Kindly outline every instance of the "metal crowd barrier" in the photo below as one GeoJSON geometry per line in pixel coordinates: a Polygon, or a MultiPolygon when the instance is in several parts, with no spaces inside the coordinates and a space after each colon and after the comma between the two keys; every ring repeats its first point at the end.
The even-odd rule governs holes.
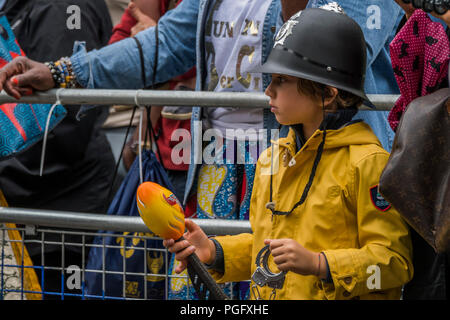
{"type": "MultiPolygon", "coordinates": [[[[51,227],[91,230],[101,230],[140,233],[150,232],[140,217],[116,216],[101,214],[82,213],[44,210],[0,207],[0,223],[14,223],[26,225],[33,225],[51,227]]],[[[191,219],[197,224],[209,235],[233,235],[247,232],[251,232],[249,221],[241,221],[214,219],[191,219]]]]}
{"type": "MultiPolygon", "coordinates": [[[[164,296],[156,298],[168,299],[169,286],[176,287],[184,283],[189,291],[194,292],[185,274],[177,276],[168,272],[169,254],[166,249],[137,245],[148,240],[162,240],[153,236],[139,217],[113,216],[108,215],[0,207],[0,251],[1,259],[0,270],[1,278],[0,299],[106,299],[115,299],[126,300],[155,298],[147,289],[146,284],[138,299],[132,282],[127,280],[129,276],[145,279],[144,283],[157,280],[164,282],[164,296]],[[84,285],[86,272],[99,273],[102,277],[102,294],[94,295],[86,292],[84,285]],[[140,250],[145,252],[143,258],[144,272],[131,272],[126,270],[128,254],[140,250]],[[102,248],[103,257],[99,257],[103,262],[102,270],[86,268],[87,251],[95,247],[102,248]],[[109,271],[105,255],[106,249],[120,251],[123,258],[123,270],[109,271]],[[106,280],[109,275],[118,275],[122,280],[122,291],[120,296],[108,296],[106,280]],[[158,272],[151,268],[152,263],[146,260],[156,256],[161,261],[165,261],[165,269],[158,272]],[[60,249],[59,261],[46,262],[48,248],[60,249]],[[46,287],[46,282],[49,278],[47,272],[53,272],[50,276],[60,282],[59,290],[46,287]],[[68,257],[68,251],[75,248],[82,253],[74,266],[68,257]],[[79,272],[80,288],[69,287],[73,271],[79,272]],[[26,248],[34,250],[32,257],[34,261],[26,261],[27,252],[26,248]],[[105,245],[104,238],[114,237],[113,244],[105,245]],[[94,236],[102,238],[103,242],[95,244],[91,241],[94,236]],[[35,272],[33,284],[29,275],[31,271],[35,272]],[[97,230],[104,230],[98,234],[97,230]]],[[[251,231],[249,221],[193,219],[208,235],[231,235],[251,231]]]]}
{"type": "MultiPolygon", "coordinates": [[[[19,102],[28,103],[55,103],[59,97],[61,104],[66,104],[121,105],[144,105],[167,106],[189,106],[212,107],[266,108],[269,108],[269,98],[262,93],[222,92],[176,91],[150,90],[122,90],[100,89],[54,89],[44,92],[37,92],[30,96],[22,97],[19,102]]],[[[393,107],[399,96],[397,95],[368,95],[369,100],[376,106],[378,111],[385,111],[389,110],[393,107]]],[[[19,101],[7,95],[5,92],[0,92],[0,103],[13,103],[19,101]]],[[[362,105],[361,109],[370,110],[374,110],[362,105]]]]}

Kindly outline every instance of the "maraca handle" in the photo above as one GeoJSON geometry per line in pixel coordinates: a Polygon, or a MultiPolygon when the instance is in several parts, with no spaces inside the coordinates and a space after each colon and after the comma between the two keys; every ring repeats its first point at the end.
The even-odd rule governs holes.
{"type": "MultiPolygon", "coordinates": [[[[209,273],[204,265],[195,253],[192,253],[188,258],[188,263],[187,267],[189,276],[200,299],[205,299],[207,290],[209,291],[209,300],[228,300],[230,299],[223,291],[218,285],[209,273]]],[[[184,240],[184,237],[182,237],[176,241],[184,240]]]]}

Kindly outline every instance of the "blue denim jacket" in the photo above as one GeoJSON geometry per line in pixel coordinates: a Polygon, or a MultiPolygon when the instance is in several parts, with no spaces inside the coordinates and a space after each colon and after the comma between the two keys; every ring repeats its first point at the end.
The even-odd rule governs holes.
{"type": "MultiPolygon", "coordinates": [[[[155,79],[156,83],[166,82],[176,76],[184,73],[196,65],[197,77],[196,90],[203,90],[203,83],[206,75],[204,39],[204,33],[209,6],[215,1],[211,0],[184,0],[177,8],[168,12],[159,20],[158,27],[159,40],[157,73],[155,79]]],[[[137,89],[144,87],[141,77],[140,59],[138,49],[133,39],[126,39],[98,50],[86,52],[85,47],[78,45],[71,59],[79,83],[85,88],[137,89]]],[[[262,62],[267,59],[273,45],[273,39],[277,28],[281,23],[281,6],[279,0],[272,0],[264,22],[262,48],[262,62]]],[[[145,63],[147,85],[151,85],[152,74],[155,51],[155,29],[151,28],[139,33],[136,37],[143,47],[145,63]]],[[[202,138],[196,130],[191,130],[192,140],[191,159],[186,186],[184,201],[185,203],[195,181],[197,166],[194,161],[201,150],[202,138]],[[198,139],[199,143],[195,143],[198,139]]],[[[277,129],[279,125],[274,116],[268,109],[264,109],[264,128],[269,129],[277,129]]],[[[194,107],[192,113],[192,129],[195,122],[201,120],[203,110],[199,107],[194,107]]],[[[263,75],[263,87],[266,88],[270,82],[270,75],[263,75]]],[[[283,130],[282,134],[286,134],[288,130],[283,130]]]]}
{"type": "MultiPolygon", "coordinates": [[[[393,0],[337,0],[348,16],[355,20],[360,26],[364,34],[367,47],[367,66],[365,84],[365,92],[368,94],[399,94],[399,89],[395,79],[389,53],[389,45],[395,36],[399,24],[404,14],[403,10],[393,0]]],[[[362,119],[370,125],[384,147],[387,151],[391,150],[395,134],[392,130],[387,120],[388,111],[367,111],[361,110],[353,119],[362,119]]],[[[334,0],[310,0],[307,7],[318,7],[331,2],[337,2],[334,0]]]]}
{"type": "MultiPolygon", "coordinates": [[[[209,7],[215,0],[184,0],[177,8],[168,12],[159,20],[159,43],[157,72],[155,78],[156,83],[164,82],[197,66],[197,90],[203,90],[203,84],[206,73],[204,51],[204,31],[209,7]]],[[[398,93],[398,89],[393,73],[389,56],[389,43],[392,39],[403,14],[399,6],[392,0],[338,0],[340,4],[349,16],[356,20],[362,28],[366,38],[368,59],[365,89],[367,93],[398,93]],[[371,15],[367,10],[373,4],[378,6],[380,13],[380,24],[373,29],[373,25],[369,26],[368,20],[371,15]]],[[[104,48],[87,52],[84,46],[78,44],[71,59],[78,80],[81,85],[88,88],[137,89],[144,87],[141,77],[139,52],[134,39],[125,39],[104,48]]],[[[394,135],[387,121],[388,112],[360,111],[355,117],[363,118],[373,129],[386,149],[390,151],[394,135]]],[[[272,0],[264,22],[262,60],[266,60],[272,48],[274,35],[281,23],[281,7],[280,0],[272,0]]],[[[150,28],[136,35],[142,45],[145,54],[146,84],[151,85],[155,48],[155,28],[150,28]]],[[[197,168],[194,160],[201,150],[202,138],[196,130],[192,130],[191,164],[189,168],[184,201],[185,202],[194,184],[197,168]]],[[[264,127],[268,129],[276,129],[279,125],[273,115],[267,108],[264,112],[264,127]]],[[[201,120],[202,115],[201,108],[194,106],[192,114],[192,123],[201,120]]],[[[327,0],[310,0],[307,7],[317,7],[333,1],[327,0]]],[[[270,81],[270,75],[263,75],[263,88],[267,87],[270,81]]],[[[282,130],[281,137],[287,130],[282,130]]]]}

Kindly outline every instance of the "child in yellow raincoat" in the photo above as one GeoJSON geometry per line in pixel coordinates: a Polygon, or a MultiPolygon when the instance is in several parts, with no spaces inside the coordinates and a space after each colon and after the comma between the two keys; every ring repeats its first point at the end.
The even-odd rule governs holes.
{"type": "Polygon", "coordinates": [[[366,53],[364,37],[359,26],[337,8],[333,10],[307,9],[291,17],[278,32],[274,47],[267,61],[258,71],[272,73],[272,81],[265,93],[270,97],[271,110],[281,124],[290,126],[288,137],[272,142],[272,147],[263,152],[258,161],[250,210],[250,221],[253,233],[218,237],[209,240],[201,229],[191,221],[186,221],[187,232],[184,240],[177,243],[167,238],[164,243],[181,263],[176,271],[181,272],[186,266],[186,257],[194,252],[210,267],[212,275],[219,283],[252,279],[258,279],[256,259],[261,260],[262,249],[267,246],[273,258],[268,260],[269,271],[281,279],[276,286],[262,282],[263,287],[252,281],[252,299],[396,299],[401,297],[401,287],[413,277],[411,244],[408,228],[398,213],[378,192],[378,180],[389,156],[368,125],[361,121],[351,121],[359,106],[365,100],[370,104],[364,92],[366,53]]]}

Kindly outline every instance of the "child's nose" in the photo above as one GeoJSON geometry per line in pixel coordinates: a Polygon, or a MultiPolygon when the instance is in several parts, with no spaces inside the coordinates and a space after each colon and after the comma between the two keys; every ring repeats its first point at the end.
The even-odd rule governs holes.
{"type": "Polygon", "coordinates": [[[274,98],[274,92],[272,86],[272,82],[271,82],[268,87],[267,87],[265,91],[265,95],[269,96],[270,98],[274,98]]]}

